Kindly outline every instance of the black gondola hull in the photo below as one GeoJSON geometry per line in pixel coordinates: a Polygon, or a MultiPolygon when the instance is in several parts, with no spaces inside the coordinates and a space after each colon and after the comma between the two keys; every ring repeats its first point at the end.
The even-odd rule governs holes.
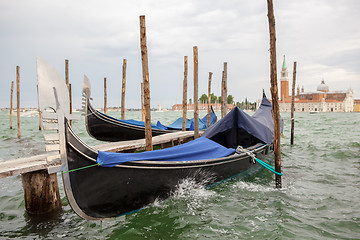
{"type": "MultiPolygon", "coordinates": [[[[97,166],[68,173],[69,175],[71,190],[77,205],[86,216],[96,219],[116,217],[131,212],[138,210],[157,200],[161,200],[170,196],[176,189],[183,179],[189,179],[193,180],[197,183],[208,185],[233,177],[239,174],[248,174],[260,168],[260,164],[254,164],[249,156],[244,155],[237,155],[215,160],[193,162],[162,163],[146,161],[147,162],[131,162],[110,168],[97,166]]],[[[68,170],[77,169],[94,164],[98,153],[89,150],[78,140],[70,128],[67,128],[67,148],[68,170]]],[[[257,150],[257,157],[261,159],[267,158],[267,145],[257,150]]]]}

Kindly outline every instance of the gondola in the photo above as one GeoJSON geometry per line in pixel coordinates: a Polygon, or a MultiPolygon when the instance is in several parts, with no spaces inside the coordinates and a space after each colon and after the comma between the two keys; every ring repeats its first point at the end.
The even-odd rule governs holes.
{"type": "Polygon", "coordinates": [[[189,178],[198,183],[210,186],[235,177],[241,178],[252,174],[262,168],[259,163],[272,157],[273,132],[270,128],[272,120],[270,102],[265,98],[256,114],[256,118],[248,115],[240,109],[236,107],[223,118],[204,132],[200,138],[174,147],[154,151],[135,153],[114,153],[98,151],[85,144],[74,132],[69,123],[70,115],[68,109],[67,89],[60,73],[49,64],[38,58],[37,62],[39,97],[39,108],[44,113],[48,108],[55,112],[59,129],[60,154],[62,162],[62,173],[65,192],[69,203],[72,208],[80,217],[91,220],[111,218],[135,212],[158,200],[166,199],[176,190],[180,182],[189,178]]]}
{"type": "MultiPolygon", "coordinates": [[[[93,108],[90,101],[91,97],[91,85],[87,76],[84,76],[83,89],[83,104],[85,116],[85,123],[88,134],[94,138],[101,141],[111,141],[109,142],[141,139],[145,137],[145,126],[144,122],[131,119],[127,120],[123,120],[117,119],[98,111],[93,108]]],[[[175,122],[168,126],[163,125],[159,120],[156,125],[152,123],[152,134],[153,136],[182,130],[182,118],[178,118],[175,122]]],[[[204,131],[207,127],[207,115],[199,120],[199,129],[204,131]]],[[[186,130],[194,130],[194,119],[187,119],[186,124],[186,130]]],[[[210,119],[210,125],[214,124],[217,120],[217,118],[213,108],[211,108],[210,119]]]]}

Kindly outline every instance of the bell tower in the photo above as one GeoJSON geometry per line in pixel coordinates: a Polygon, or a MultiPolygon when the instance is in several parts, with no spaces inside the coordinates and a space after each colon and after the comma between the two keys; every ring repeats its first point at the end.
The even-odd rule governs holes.
{"type": "Polygon", "coordinates": [[[285,60],[285,55],[284,55],[282,67],[281,74],[280,82],[281,86],[281,94],[280,98],[282,102],[283,101],[288,98],[289,98],[289,83],[288,72],[285,60]]]}

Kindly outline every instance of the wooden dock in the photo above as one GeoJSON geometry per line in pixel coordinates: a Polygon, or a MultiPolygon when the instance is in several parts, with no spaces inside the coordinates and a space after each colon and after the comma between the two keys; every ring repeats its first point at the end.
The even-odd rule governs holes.
{"type": "MultiPolygon", "coordinates": [[[[50,152],[39,155],[28,157],[21,158],[0,162],[0,178],[12,176],[26,173],[41,170],[47,170],[49,174],[56,173],[62,171],[61,167],[60,158],[60,154],[57,152],[50,152]]],[[[93,146],[94,149],[103,151],[118,152],[132,152],[132,151],[145,149],[146,145],[145,143],[145,139],[140,139],[138,140],[115,142],[109,143],[93,146]]],[[[153,136],[153,145],[160,145],[164,148],[169,147],[186,142],[194,138],[194,131],[180,131],[178,132],[170,133],[157,136],[153,136]]]]}

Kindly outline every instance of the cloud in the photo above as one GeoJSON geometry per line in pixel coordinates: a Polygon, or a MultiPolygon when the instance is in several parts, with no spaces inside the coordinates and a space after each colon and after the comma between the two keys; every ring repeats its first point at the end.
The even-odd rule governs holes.
{"type": "MultiPolygon", "coordinates": [[[[79,108],[83,73],[88,75],[94,87],[94,105],[101,106],[103,97],[102,82],[105,76],[108,80],[108,105],[120,106],[121,59],[128,58],[126,103],[128,107],[140,107],[140,84],[142,80],[139,35],[139,15],[146,15],[147,35],[152,106],[161,103],[165,108],[182,101],[183,59],[185,55],[189,56],[188,97],[192,96],[193,62],[192,51],[194,45],[199,47],[199,95],[207,91],[208,71],[214,72],[212,89],[216,95],[220,95],[220,85],[223,62],[228,62],[228,90],[238,101],[247,98],[252,101],[259,99],[264,88],[269,95],[269,39],[266,1],[198,1],[178,0],[172,1],[158,0],[149,2],[144,0],[124,1],[107,0],[103,1],[70,1],[20,0],[3,2],[0,7],[0,46],[2,54],[0,58],[1,84],[0,107],[8,107],[11,80],[15,80],[15,65],[21,65],[22,96],[23,106],[37,106],[35,57],[40,56],[51,63],[62,73],[64,72],[64,59],[70,59],[70,79],[73,85],[74,106],[79,108]]],[[[356,24],[360,19],[360,2],[355,0],[329,1],[282,1],[275,1],[275,11],[277,38],[278,72],[282,62],[282,55],[286,55],[288,66],[291,74],[293,60],[298,62],[298,82],[307,89],[315,88],[318,83],[324,77],[330,88],[340,90],[349,86],[353,87],[356,96],[360,99],[359,75],[360,24],[356,24]]]]}

